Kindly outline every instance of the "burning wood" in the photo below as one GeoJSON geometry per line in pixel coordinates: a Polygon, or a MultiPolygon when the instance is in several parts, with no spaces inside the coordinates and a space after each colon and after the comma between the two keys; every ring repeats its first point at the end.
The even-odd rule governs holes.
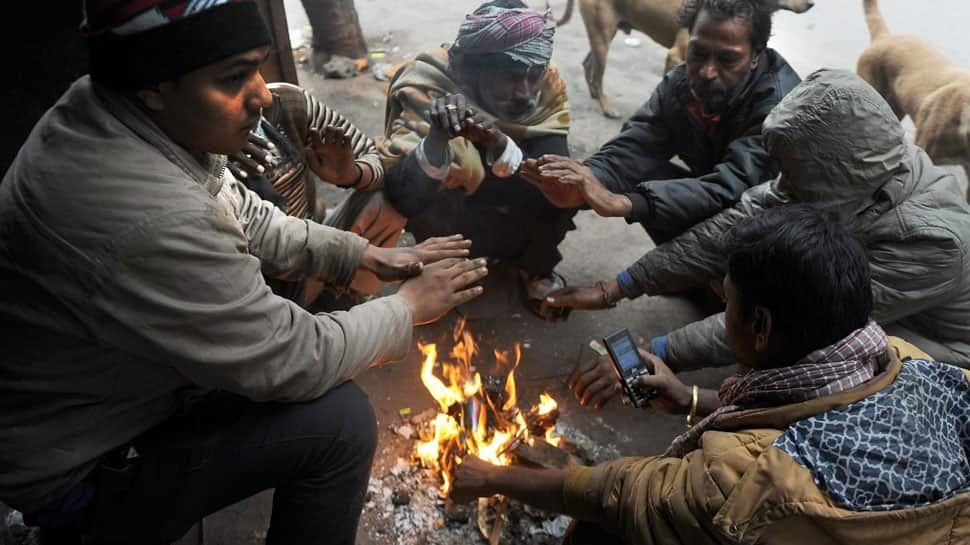
{"type": "MultiPolygon", "coordinates": [[[[526,453],[544,452],[543,448],[534,446],[540,443],[553,450],[558,441],[553,429],[558,418],[557,402],[547,394],[542,394],[538,403],[523,414],[518,405],[515,371],[521,361],[521,346],[516,342],[511,353],[499,350],[492,352],[493,372],[487,374],[484,380],[474,364],[483,360],[478,346],[462,319],[453,332],[454,345],[449,354],[449,361],[439,362],[437,344],[417,344],[424,357],[421,372],[422,382],[440,408],[416,445],[416,454],[424,465],[437,471],[442,479],[441,494],[446,497],[450,492],[455,468],[463,456],[472,455],[495,465],[510,465],[518,455],[535,464],[526,453]]],[[[493,545],[497,544],[505,519],[506,501],[504,497],[490,503],[487,499],[479,500],[478,525],[483,536],[493,545]],[[489,511],[495,519],[489,527],[487,518],[489,511]]],[[[531,454],[531,458],[538,458],[539,454],[531,454]]],[[[555,458],[547,453],[546,458],[555,458]]]]}

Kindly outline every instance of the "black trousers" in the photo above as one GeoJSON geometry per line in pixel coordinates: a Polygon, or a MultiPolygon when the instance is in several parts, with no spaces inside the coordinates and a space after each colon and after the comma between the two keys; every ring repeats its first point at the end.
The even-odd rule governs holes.
{"type": "Polygon", "coordinates": [[[534,277],[549,276],[562,258],[557,246],[575,226],[572,220],[578,210],[557,208],[548,203],[536,189],[519,180],[500,181],[486,180],[476,195],[466,196],[463,189],[442,191],[436,194],[435,199],[419,214],[408,218],[407,228],[419,242],[434,237],[460,233],[472,241],[471,257],[483,257],[498,258],[512,263],[534,277]],[[502,187],[513,196],[505,196],[505,201],[514,204],[502,204],[499,197],[488,193],[498,184],[515,187],[522,195],[518,195],[502,187]]]}
{"type": "Polygon", "coordinates": [[[564,537],[561,545],[622,545],[623,541],[620,537],[610,533],[598,525],[593,523],[574,520],[570,525],[564,537]]]}
{"type": "Polygon", "coordinates": [[[109,544],[168,544],[180,538],[198,519],[264,490],[275,489],[267,544],[353,544],[376,445],[375,415],[363,391],[350,381],[330,391],[319,399],[304,403],[257,403],[232,394],[220,393],[210,395],[185,414],[173,418],[133,441],[139,457],[126,463],[104,460],[91,477],[96,486],[95,498],[85,517],[84,543],[109,544]]]}

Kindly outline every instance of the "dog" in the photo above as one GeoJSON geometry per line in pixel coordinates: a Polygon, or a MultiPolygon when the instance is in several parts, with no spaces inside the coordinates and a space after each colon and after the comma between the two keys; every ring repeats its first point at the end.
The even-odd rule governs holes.
{"type": "Polygon", "coordinates": [[[916,36],[891,34],[875,0],[863,0],[864,13],[870,33],[871,43],[858,59],[856,72],[878,91],[886,100],[900,119],[909,114],[915,126],[915,143],[923,149],[935,163],[961,165],[970,175],[970,72],[958,68],[942,55],[916,36]]]}
{"type": "MultiPolygon", "coordinates": [[[[603,79],[609,47],[618,29],[628,34],[632,30],[637,30],[645,34],[660,45],[669,49],[665,67],[665,73],[685,60],[689,32],[679,25],[679,12],[682,0],[579,0],[581,13],[588,35],[590,50],[583,62],[585,77],[592,98],[597,99],[604,116],[611,118],[620,118],[619,114],[610,104],[603,91],[603,79]]],[[[814,0],[776,0],[774,4],[775,9],[782,9],[799,13],[805,12],[814,5],[814,0]]],[[[574,7],[575,0],[568,0],[562,18],[557,21],[557,26],[561,26],[570,20],[574,7]]]]}

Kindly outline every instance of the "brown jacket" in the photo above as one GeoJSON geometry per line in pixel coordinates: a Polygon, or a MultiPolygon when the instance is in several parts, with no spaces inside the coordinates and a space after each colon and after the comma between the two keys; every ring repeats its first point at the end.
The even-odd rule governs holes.
{"type": "MultiPolygon", "coordinates": [[[[704,433],[700,447],[682,458],[660,457],[622,459],[591,468],[570,469],[564,493],[569,515],[598,523],[630,544],[782,544],[786,545],[863,544],[896,545],[970,543],[970,492],[958,493],[938,502],[912,508],[880,511],[853,511],[840,506],[816,484],[815,475],[774,444],[791,424],[867,398],[893,384],[903,367],[895,356],[887,371],[858,389],[797,404],[729,413],[717,418],[717,430],[704,433]]],[[[962,372],[970,382],[970,370],[962,372]]]]}

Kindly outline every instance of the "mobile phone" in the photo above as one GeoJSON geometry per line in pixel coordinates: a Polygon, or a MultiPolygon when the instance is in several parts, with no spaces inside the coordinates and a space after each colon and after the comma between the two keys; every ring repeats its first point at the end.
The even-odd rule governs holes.
{"type": "Polygon", "coordinates": [[[640,376],[652,374],[653,370],[645,360],[640,356],[635,343],[627,328],[624,328],[604,338],[603,342],[620,376],[622,385],[632,404],[636,407],[643,407],[657,394],[656,390],[639,388],[633,384],[640,376]]]}

